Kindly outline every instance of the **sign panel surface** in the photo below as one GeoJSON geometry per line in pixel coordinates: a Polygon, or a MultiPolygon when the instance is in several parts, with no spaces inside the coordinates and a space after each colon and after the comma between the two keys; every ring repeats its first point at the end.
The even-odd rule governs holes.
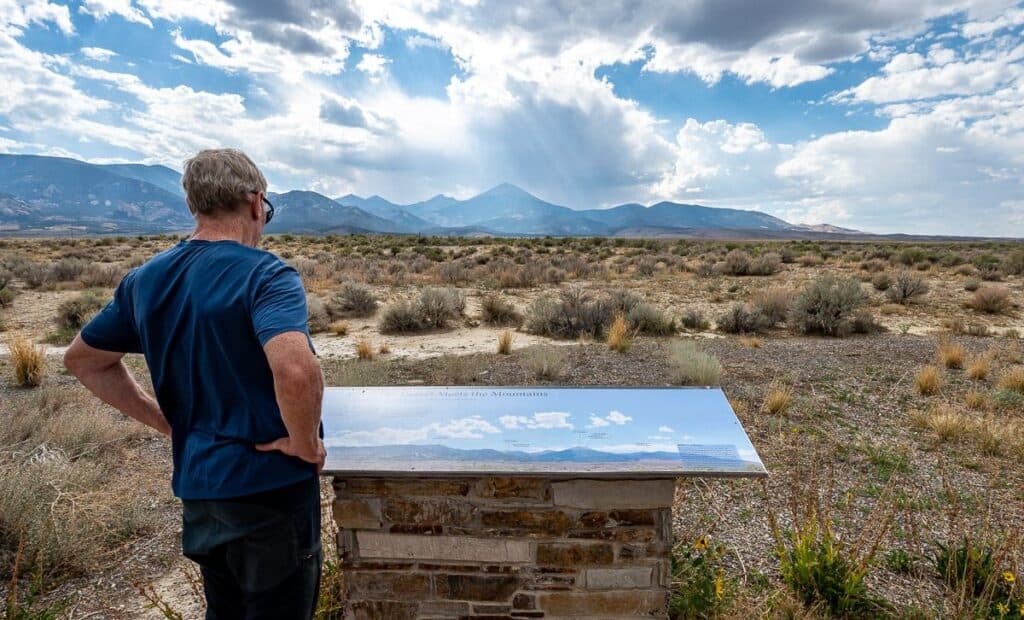
{"type": "Polygon", "coordinates": [[[721,389],[714,388],[598,388],[541,386],[537,387],[377,387],[327,388],[323,403],[323,421],[328,454],[325,472],[350,475],[416,475],[503,474],[560,476],[585,475],[589,477],[760,476],[767,472],[721,389]]]}

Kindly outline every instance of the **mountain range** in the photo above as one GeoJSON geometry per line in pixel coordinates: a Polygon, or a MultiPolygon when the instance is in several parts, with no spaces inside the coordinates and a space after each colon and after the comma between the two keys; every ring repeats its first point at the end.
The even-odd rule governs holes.
{"type": "MultiPolygon", "coordinates": [[[[351,194],[333,198],[302,189],[268,195],[278,212],[266,232],[315,234],[374,233],[461,235],[533,236],[733,237],[754,236],[791,238],[804,236],[860,234],[856,231],[828,225],[810,226],[791,223],[758,211],[663,202],[648,206],[632,203],[605,209],[576,210],[549,203],[512,184],[504,183],[463,201],[443,194],[412,204],[397,204],[375,195],[365,198],[351,194]]],[[[0,153],[0,233],[15,234],[115,233],[122,234],[144,234],[188,231],[194,224],[185,202],[180,173],[164,166],[133,164],[95,164],[68,158],[0,153]]]]}

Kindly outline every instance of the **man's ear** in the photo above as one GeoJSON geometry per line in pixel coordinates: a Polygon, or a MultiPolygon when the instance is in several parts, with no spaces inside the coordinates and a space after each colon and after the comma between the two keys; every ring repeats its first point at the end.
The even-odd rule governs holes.
{"type": "Polygon", "coordinates": [[[259,220],[265,217],[262,204],[262,199],[263,193],[257,192],[252,194],[252,197],[249,204],[251,217],[255,220],[259,220]]]}

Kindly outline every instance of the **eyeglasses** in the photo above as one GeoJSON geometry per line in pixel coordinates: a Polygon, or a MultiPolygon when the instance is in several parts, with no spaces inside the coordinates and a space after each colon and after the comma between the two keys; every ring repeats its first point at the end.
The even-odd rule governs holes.
{"type": "Polygon", "coordinates": [[[265,194],[263,194],[257,190],[254,190],[253,193],[260,193],[262,196],[262,201],[266,206],[265,212],[266,214],[265,225],[270,223],[275,213],[275,208],[271,202],[267,199],[265,194]]]}

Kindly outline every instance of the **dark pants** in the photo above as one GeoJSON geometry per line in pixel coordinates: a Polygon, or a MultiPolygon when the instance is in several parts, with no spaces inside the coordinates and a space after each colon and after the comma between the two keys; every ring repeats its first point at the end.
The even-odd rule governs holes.
{"type": "Polygon", "coordinates": [[[207,604],[206,620],[255,619],[308,620],[314,613],[319,587],[321,563],[319,478],[314,477],[309,480],[263,493],[224,500],[183,500],[183,554],[201,567],[207,604]]]}

